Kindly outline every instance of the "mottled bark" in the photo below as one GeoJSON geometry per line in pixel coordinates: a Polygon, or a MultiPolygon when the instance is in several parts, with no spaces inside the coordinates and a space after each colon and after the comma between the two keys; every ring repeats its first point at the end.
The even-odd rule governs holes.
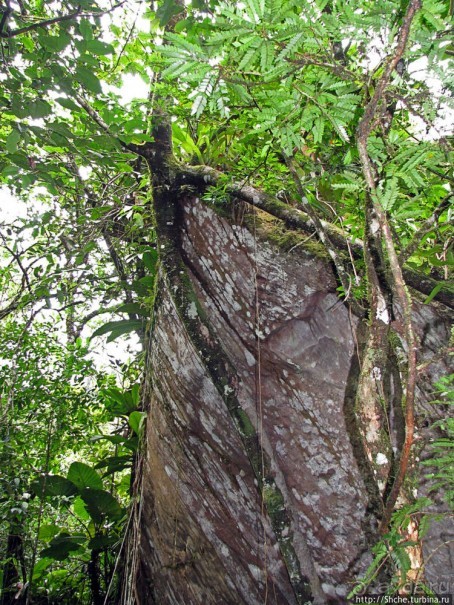
{"type": "MultiPolygon", "coordinates": [[[[364,350],[362,323],[338,299],[330,261],[321,248],[301,239],[299,246],[270,215],[239,212],[226,204],[222,214],[193,196],[182,197],[176,189],[163,191],[156,210],[162,262],[146,371],[147,439],[142,500],[141,572],[138,585],[142,603],[179,604],[281,604],[343,602],[353,580],[364,571],[370,560],[369,548],[377,538],[381,511],[379,479],[368,464],[355,412],[361,354],[364,350]]],[[[422,345],[422,357],[434,354],[449,339],[448,318],[440,306],[416,304],[414,320],[422,345]]],[[[391,440],[402,439],[402,414],[391,412],[396,428],[391,440]]],[[[439,554],[434,552],[428,561],[428,572],[439,578],[439,554]]],[[[430,391],[418,390],[419,409],[428,399],[430,391]]],[[[443,370],[440,362],[427,370],[435,376],[443,370]]],[[[393,328],[402,334],[402,320],[397,316],[393,328]]],[[[386,388],[393,390],[392,372],[384,382],[386,388]]],[[[434,528],[437,535],[450,530],[434,528]]]]}

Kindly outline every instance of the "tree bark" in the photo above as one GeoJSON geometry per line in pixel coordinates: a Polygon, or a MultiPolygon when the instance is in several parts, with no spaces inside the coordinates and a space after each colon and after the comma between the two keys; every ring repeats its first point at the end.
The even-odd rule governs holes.
{"type": "MultiPolygon", "coordinates": [[[[186,190],[171,187],[162,189],[155,200],[161,258],[160,281],[149,342],[144,391],[148,413],[142,501],[141,571],[136,584],[142,603],[187,604],[343,603],[352,583],[370,564],[370,548],[378,538],[378,527],[382,511],[381,487],[368,462],[355,411],[364,324],[338,300],[332,265],[323,247],[302,235],[286,229],[283,222],[243,202],[229,202],[217,209],[186,190]]],[[[449,315],[443,305],[415,303],[413,321],[422,345],[421,358],[428,358],[449,341],[449,315]]],[[[431,382],[447,369],[439,360],[427,368],[428,373],[418,390],[417,415],[426,414],[431,382]]],[[[440,564],[450,545],[428,556],[427,565],[434,581],[453,571],[440,564]]],[[[402,414],[387,411],[394,423],[392,439],[402,439],[402,414]]],[[[404,343],[402,320],[398,316],[392,326],[404,343]]],[[[432,530],[439,536],[450,529],[444,525],[432,530]]]]}

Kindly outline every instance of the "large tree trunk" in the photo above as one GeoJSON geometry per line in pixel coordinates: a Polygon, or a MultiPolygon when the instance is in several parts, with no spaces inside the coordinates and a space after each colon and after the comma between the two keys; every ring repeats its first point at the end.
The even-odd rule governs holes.
{"type": "MultiPolygon", "coordinates": [[[[139,590],[141,603],[192,605],[250,604],[342,603],[353,582],[370,564],[370,547],[377,539],[381,491],[365,452],[354,410],[364,321],[354,317],[336,296],[336,282],[328,257],[313,239],[287,232],[279,221],[239,204],[224,207],[222,213],[192,196],[179,200],[174,214],[167,206],[157,218],[164,252],[153,328],[150,336],[145,390],[148,415],[142,494],[139,590]]],[[[449,321],[443,305],[416,305],[415,318],[423,349],[421,359],[430,357],[449,340],[449,321]]],[[[425,571],[435,583],[453,575],[448,543],[430,554],[425,571]]],[[[427,392],[419,391],[419,409],[427,402],[433,378],[444,372],[441,362],[426,368],[427,392]]],[[[445,525],[433,525],[431,540],[438,547],[454,530],[445,525]]],[[[402,440],[401,412],[393,410],[395,440],[402,440]]],[[[391,378],[388,390],[399,388],[391,378]]]]}

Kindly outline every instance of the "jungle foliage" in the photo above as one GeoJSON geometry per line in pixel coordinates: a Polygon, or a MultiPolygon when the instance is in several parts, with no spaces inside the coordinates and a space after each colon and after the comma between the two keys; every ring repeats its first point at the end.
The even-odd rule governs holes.
{"type": "MultiPolygon", "coordinates": [[[[122,533],[129,520],[127,474],[136,455],[143,420],[137,384],[143,360],[140,354],[132,366],[114,362],[110,370],[96,370],[90,350],[135,331],[142,342],[155,295],[159,251],[153,205],[157,199],[157,174],[163,187],[183,171],[208,201],[221,201],[232,192],[253,204],[261,201],[245,189],[250,185],[305,214],[330,255],[338,276],[339,294],[356,314],[369,319],[370,362],[379,368],[386,363],[376,345],[390,342],[390,319],[402,312],[404,327],[402,351],[410,351],[400,367],[405,390],[406,440],[392,487],[383,506],[383,534],[389,531],[392,511],[406,475],[413,438],[413,396],[418,376],[408,280],[419,283],[425,302],[450,299],[452,262],[452,5],[446,0],[303,0],[246,0],[238,4],[214,0],[162,1],[155,6],[140,0],[66,0],[50,3],[39,0],[2,0],[0,7],[0,141],[0,183],[27,206],[26,215],[0,225],[1,343],[0,387],[2,424],[0,527],[3,541],[3,604],[10,603],[16,594],[26,603],[116,603],[114,572],[121,568],[122,533]],[[139,79],[150,91],[125,102],[125,87],[139,79]],[[326,222],[336,226],[348,245],[341,250],[325,227],[326,222]],[[162,177],[156,158],[170,168],[162,177]]],[[[357,398],[368,391],[369,368],[365,362],[357,398]]],[[[443,466],[439,478],[443,485],[453,481],[443,466]]]]}

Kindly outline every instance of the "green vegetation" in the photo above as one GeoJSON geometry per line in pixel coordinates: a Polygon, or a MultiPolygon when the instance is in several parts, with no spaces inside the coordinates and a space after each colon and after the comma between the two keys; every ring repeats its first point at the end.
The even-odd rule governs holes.
{"type": "MultiPolygon", "coordinates": [[[[173,218],[170,196],[195,194],[218,205],[229,196],[263,209],[262,192],[268,195],[267,211],[283,219],[296,235],[262,221],[263,231],[285,249],[307,245],[311,252],[329,254],[337,273],[339,294],[357,315],[368,320],[365,360],[356,398],[359,406],[377,390],[366,366],[387,375],[387,356],[378,354],[379,345],[399,349],[406,435],[391,491],[383,503],[382,535],[366,584],[386,558],[394,560],[403,581],[408,565],[405,543],[396,542],[403,520],[391,520],[397,499],[405,484],[413,445],[414,397],[418,376],[409,274],[427,301],[448,300],[452,291],[452,132],[452,4],[446,0],[304,0],[189,1],[162,0],[153,8],[143,1],[65,0],[48,4],[40,0],[4,0],[0,5],[0,185],[24,205],[23,215],[0,223],[0,375],[1,453],[0,533],[2,540],[2,605],[18,603],[115,603],[124,532],[134,506],[128,479],[144,428],[138,384],[142,378],[143,355],[139,350],[131,363],[123,363],[110,353],[110,365],[101,370],[92,357],[104,344],[134,333],[141,348],[157,296],[160,243],[168,237],[158,216],[173,218]],[[401,335],[385,320],[399,309],[403,327],[401,335]],[[146,88],[129,101],[123,97],[138,81],[146,88]]],[[[452,504],[452,421],[440,421],[446,435],[433,445],[440,455],[434,476],[452,504]]],[[[253,427],[238,409],[239,426],[248,438],[253,427]]],[[[386,412],[387,405],[377,397],[376,406],[386,412]]]]}

